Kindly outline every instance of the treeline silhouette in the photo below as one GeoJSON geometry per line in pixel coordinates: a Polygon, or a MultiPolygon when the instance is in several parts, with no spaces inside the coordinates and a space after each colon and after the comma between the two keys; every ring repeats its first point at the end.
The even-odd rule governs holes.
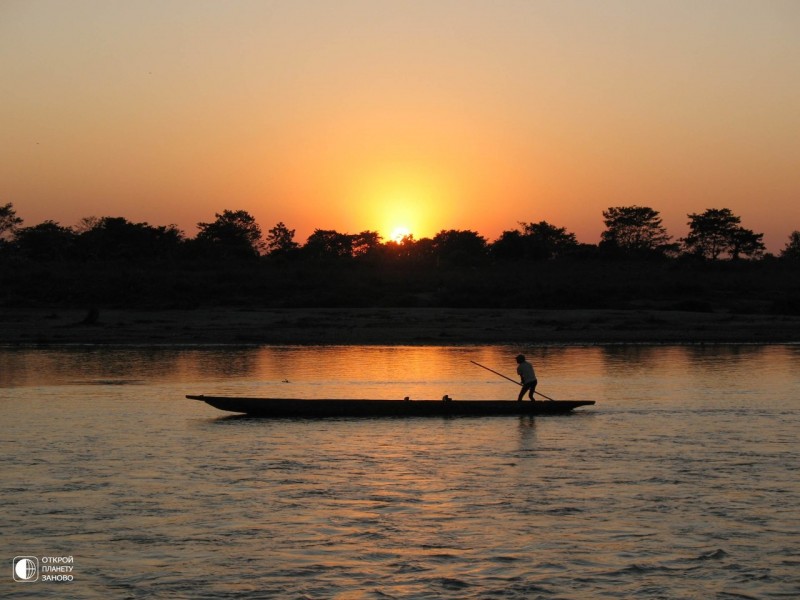
{"type": "Polygon", "coordinates": [[[26,228],[10,203],[0,207],[0,303],[6,306],[185,308],[205,306],[274,307],[358,307],[381,306],[560,308],[646,308],[749,313],[800,314],[800,232],[793,231],[779,257],[765,252],[761,235],[741,226],[740,218],[725,208],[688,215],[689,234],[675,242],[663,226],[658,211],[642,206],[612,207],[603,212],[605,227],[599,244],[579,243],[573,233],[544,221],[522,223],[491,241],[472,230],[442,230],[431,238],[384,241],[375,230],[351,234],[317,228],[302,245],[295,241],[295,232],[280,222],[264,233],[249,212],[225,210],[212,221],[198,223],[198,234],[191,239],[175,226],[154,226],[117,217],[84,218],[76,227],[65,227],[51,220],[26,228]]]}

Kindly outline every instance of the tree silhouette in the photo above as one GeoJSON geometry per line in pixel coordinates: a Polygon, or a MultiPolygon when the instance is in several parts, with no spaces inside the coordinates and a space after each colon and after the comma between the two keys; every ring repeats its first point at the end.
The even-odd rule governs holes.
{"type": "MultiPolygon", "coordinates": [[[[374,230],[350,234],[317,229],[302,246],[294,241],[294,231],[279,223],[269,231],[264,245],[257,222],[245,211],[222,211],[212,223],[199,223],[197,237],[187,240],[175,226],[156,227],[118,217],[88,217],[71,229],[49,220],[32,227],[22,227],[11,203],[0,207],[4,239],[0,244],[0,306],[101,306],[193,307],[205,305],[280,306],[448,306],[542,308],[625,308],[642,305],[671,307],[706,306],[710,309],[768,311],[777,314],[800,314],[795,277],[798,271],[792,259],[800,261],[800,231],[793,231],[779,260],[729,265],[662,264],[628,260],[622,266],[592,244],[576,244],[574,234],[546,222],[519,222],[516,230],[505,231],[489,247],[485,238],[471,230],[441,230],[435,237],[384,242],[374,230]],[[255,260],[262,246],[271,256],[292,255],[292,260],[255,260]]],[[[762,235],[741,227],[740,218],[727,209],[713,209],[689,216],[691,229],[683,245],[687,251],[709,259],[762,257],[762,235]]],[[[617,242],[634,249],[671,246],[655,211],[642,207],[613,207],[604,214],[616,227],[635,211],[634,224],[655,235],[634,235],[620,225],[604,244],[613,241],[617,256],[638,258],[639,254],[621,252],[617,242]]]]}
{"type": "Polygon", "coordinates": [[[709,259],[715,260],[724,252],[728,252],[733,234],[740,221],[739,217],[735,216],[730,209],[725,208],[721,209],[708,209],[702,214],[693,213],[689,214],[689,234],[682,241],[687,252],[694,255],[709,259]]]}
{"type": "Polygon", "coordinates": [[[81,257],[92,259],[140,259],[167,258],[177,254],[183,241],[183,234],[175,225],[163,226],[152,226],[147,223],[133,223],[122,217],[103,217],[93,221],[95,225],[77,236],[75,244],[76,252],[81,257]]]}
{"type": "Polygon", "coordinates": [[[0,243],[6,238],[13,234],[14,230],[24,221],[21,218],[17,217],[12,203],[8,203],[0,207],[0,243]]]}
{"type": "Polygon", "coordinates": [[[17,229],[14,234],[14,245],[20,253],[30,258],[38,260],[60,260],[72,255],[77,236],[71,228],[61,226],[55,222],[49,220],[35,226],[17,229]]]}
{"type": "Polygon", "coordinates": [[[649,207],[639,206],[619,206],[610,208],[602,213],[606,229],[601,235],[601,249],[612,254],[619,254],[642,257],[667,254],[668,252],[676,250],[676,246],[670,243],[671,237],[667,232],[657,211],[649,207]]]}
{"type": "MultiPolygon", "coordinates": [[[[270,229],[264,243],[256,220],[246,211],[225,210],[211,223],[198,223],[198,235],[188,240],[175,225],[155,227],[145,223],[133,223],[122,217],[85,217],[72,229],[51,221],[23,229],[12,204],[0,205],[0,246],[4,256],[18,255],[45,261],[49,258],[85,260],[108,259],[159,259],[179,256],[189,259],[222,258],[226,260],[258,257],[263,249],[270,257],[293,256],[297,259],[350,259],[377,264],[427,268],[434,265],[478,265],[489,255],[497,260],[556,260],[562,257],[631,257],[671,255],[677,244],[671,243],[658,212],[649,207],[635,206],[611,207],[603,213],[607,229],[603,232],[600,246],[578,243],[574,234],[546,222],[518,222],[518,229],[505,231],[490,245],[483,236],[471,230],[441,230],[435,237],[416,240],[410,235],[399,241],[383,241],[377,232],[368,230],[352,235],[317,228],[303,246],[294,241],[295,231],[280,222],[270,229]]],[[[685,253],[713,260],[726,256],[734,260],[741,258],[761,258],[764,254],[763,234],[742,227],[738,216],[725,207],[689,215],[689,234],[681,240],[685,253]]],[[[781,257],[792,258],[800,252],[800,233],[794,231],[781,257]]]]}
{"type": "Polygon", "coordinates": [[[800,261],[800,231],[795,230],[790,234],[789,239],[781,253],[781,258],[797,261],[800,261]]]}
{"type": "Polygon", "coordinates": [[[576,248],[578,244],[574,233],[567,232],[566,228],[559,228],[545,221],[537,223],[520,223],[528,253],[534,259],[552,259],[568,253],[576,248]]]}
{"type": "Polygon", "coordinates": [[[739,259],[742,255],[751,258],[759,258],[765,253],[765,247],[763,243],[763,233],[757,234],[750,230],[739,226],[733,233],[730,252],[732,261],[739,259]]]}
{"type": "Polygon", "coordinates": [[[351,236],[340,233],[334,230],[326,230],[316,229],[308,238],[303,248],[304,254],[313,259],[332,259],[349,258],[353,256],[353,240],[351,236]]]}
{"type": "Polygon", "coordinates": [[[566,228],[559,228],[545,221],[541,221],[537,223],[529,223],[519,222],[520,229],[504,231],[498,239],[490,245],[490,251],[493,256],[500,259],[511,260],[529,259],[534,260],[549,260],[568,254],[577,248],[578,244],[574,233],[567,232],[566,228]]]}
{"type": "Polygon", "coordinates": [[[435,262],[435,256],[434,241],[430,238],[422,238],[417,241],[411,233],[398,241],[390,240],[383,244],[383,256],[392,263],[419,266],[431,264],[435,262]]]}
{"type": "Polygon", "coordinates": [[[764,253],[765,248],[762,242],[763,234],[757,234],[740,226],[741,219],[728,208],[721,209],[708,209],[703,213],[699,214],[693,213],[689,215],[689,234],[682,241],[685,249],[688,254],[716,261],[722,254],[727,254],[733,259],[739,259],[742,255],[756,258],[764,253]]]}
{"type": "Polygon", "coordinates": [[[492,256],[502,260],[520,260],[526,258],[526,242],[521,231],[519,229],[503,231],[498,239],[491,244],[490,249],[492,256]]]}
{"type": "Polygon", "coordinates": [[[76,234],[82,234],[96,227],[100,224],[101,219],[95,216],[89,216],[87,217],[83,217],[73,229],[76,234]]]}
{"type": "Polygon", "coordinates": [[[352,252],[354,257],[362,257],[371,256],[376,254],[381,245],[381,237],[378,232],[366,230],[351,236],[352,242],[352,252]]]}
{"type": "Polygon", "coordinates": [[[267,233],[265,246],[268,256],[287,256],[293,253],[300,247],[294,240],[295,230],[289,230],[283,222],[279,222],[271,229],[267,233]]]}
{"type": "Polygon", "coordinates": [[[211,253],[224,258],[237,257],[258,257],[263,245],[261,240],[262,234],[260,228],[253,217],[245,210],[224,210],[222,214],[216,213],[216,221],[209,223],[198,223],[199,232],[196,237],[197,242],[205,249],[210,249],[211,253]]]}
{"type": "Polygon", "coordinates": [[[434,252],[439,260],[463,265],[477,262],[484,258],[487,246],[485,238],[476,232],[469,230],[441,230],[433,239],[434,252]]]}

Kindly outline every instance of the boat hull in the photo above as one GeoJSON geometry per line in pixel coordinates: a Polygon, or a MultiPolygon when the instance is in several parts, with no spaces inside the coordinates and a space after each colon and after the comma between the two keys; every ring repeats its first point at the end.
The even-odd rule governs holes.
{"type": "Polygon", "coordinates": [[[569,413],[577,407],[594,405],[595,401],[583,400],[535,401],[482,400],[478,401],[380,400],[339,399],[315,400],[235,397],[195,395],[186,395],[188,399],[202,401],[220,410],[257,417],[284,418],[376,417],[470,416],[537,415],[569,413]]]}

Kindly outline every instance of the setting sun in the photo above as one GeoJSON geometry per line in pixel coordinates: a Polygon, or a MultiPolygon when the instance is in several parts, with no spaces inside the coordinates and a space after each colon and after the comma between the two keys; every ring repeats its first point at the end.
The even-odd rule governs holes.
{"type": "Polygon", "coordinates": [[[452,185],[448,180],[447,174],[425,165],[386,161],[391,164],[371,165],[367,162],[365,167],[357,170],[359,174],[354,179],[353,192],[347,196],[353,198],[354,213],[363,224],[363,228],[378,230],[384,240],[399,241],[404,237],[413,234],[415,238],[429,237],[444,226],[441,224],[449,221],[448,215],[454,194],[452,185]]]}
{"type": "Polygon", "coordinates": [[[398,226],[393,229],[390,238],[393,241],[398,243],[408,236],[412,235],[412,232],[407,227],[403,226],[398,226]]]}

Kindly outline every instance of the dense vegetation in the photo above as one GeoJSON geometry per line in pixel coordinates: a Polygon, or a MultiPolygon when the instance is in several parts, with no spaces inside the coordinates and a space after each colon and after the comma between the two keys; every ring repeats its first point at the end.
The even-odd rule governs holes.
{"type": "Polygon", "coordinates": [[[294,241],[294,232],[280,222],[265,234],[246,211],[222,211],[213,222],[199,223],[197,236],[189,238],[174,226],[153,226],[119,217],[86,218],[74,229],[51,221],[25,228],[10,203],[0,208],[0,304],[7,306],[186,308],[204,306],[283,307],[439,306],[458,307],[604,308],[646,308],[788,314],[800,314],[800,232],[794,231],[779,257],[766,254],[760,235],[742,227],[739,218],[727,209],[713,209],[689,216],[689,235],[673,243],[656,210],[646,207],[613,207],[603,212],[606,228],[598,245],[579,244],[572,233],[545,222],[523,223],[490,242],[474,231],[444,230],[429,238],[383,242],[375,231],[348,234],[318,229],[301,245],[294,241]]]}

